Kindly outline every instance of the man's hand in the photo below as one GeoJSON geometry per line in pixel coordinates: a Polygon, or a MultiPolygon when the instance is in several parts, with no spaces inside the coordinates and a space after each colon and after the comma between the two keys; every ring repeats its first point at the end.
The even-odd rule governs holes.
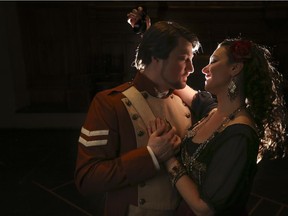
{"type": "Polygon", "coordinates": [[[173,157],[175,153],[179,147],[181,143],[181,141],[180,137],[176,134],[176,130],[175,127],[171,127],[170,123],[168,126],[167,122],[159,118],[158,118],[154,121],[150,122],[149,129],[148,127],[148,132],[150,136],[148,143],[148,145],[151,149],[155,155],[159,162],[164,162],[168,160],[169,158],[173,157]]]}

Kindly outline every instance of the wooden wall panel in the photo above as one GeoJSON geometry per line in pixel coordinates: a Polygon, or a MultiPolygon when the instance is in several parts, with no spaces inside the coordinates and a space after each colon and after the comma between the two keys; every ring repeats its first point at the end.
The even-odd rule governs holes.
{"type": "MultiPolygon", "coordinates": [[[[26,68],[27,86],[30,93],[30,105],[33,112],[52,112],[52,106],[54,112],[86,112],[89,104],[95,93],[101,90],[112,87],[132,78],[136,70],[131,65],[135,56],[135,50],[140,39],[138,35],[134,34],[126,21],[126,14],[139,3],[137,2],[91,2],[18,2],[19,21],[21,28],[21,35],[26,68]]],[[[280,63],[279,67],[282,73],[287,77],[287,57],[288,41],[287,37],[288,3],[284,2],[175,2],[150,2],[140,2],[146,6],[153,22],[160,20],[171,20],[176,21],[194,30],[199,36],[203,49],[195,58],[195,72],[188,82],[201,90],[204,84],[201,69],[208,61],[209,56],[216,47],[217,43],[228,37],[244,36],[273,47],[276,56],[280,63]]]]}

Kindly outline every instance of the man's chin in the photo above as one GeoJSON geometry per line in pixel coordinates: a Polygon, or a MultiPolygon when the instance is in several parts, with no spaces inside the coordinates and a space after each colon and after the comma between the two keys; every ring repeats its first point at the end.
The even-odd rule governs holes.
{"type": "Polygon", "coordinates": [[[177,86],[173,88],[171,88],[176,90],[179,89],[177,90],[184,89],[186,85],[181,85],[177,86]]]}
{"type": "Polygon", "coordinates": [[[185,82],[180,84],[178,89],[182,89],[186,87],[187,83],[185,82]]]}
{"type": "Polygon", "coordinates": [[[178,82],[176,83],[170,83],[170,89],[182,89],[186,87],[187,83],[185,82],[178,82]]]}
{"type": "Polygon", "coordinates": [[[187,82],[186,82],[182,84],[182,89],[186,87],[187,86],[187,82]]]}

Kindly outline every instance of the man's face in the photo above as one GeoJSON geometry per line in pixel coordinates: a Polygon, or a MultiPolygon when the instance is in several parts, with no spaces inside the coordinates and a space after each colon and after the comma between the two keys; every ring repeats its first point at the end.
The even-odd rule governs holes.
{"type": "Polygon", "coordinates": [[[229,63],[229,61],[226,49],[223,47],[218,47],[211,56],[210,59],[209,64],[202,69],[202,73],[205,74],[206,81],[205,82],[205,89],[210,92],[214,94],[219,94],[222,90],[226,95],[227,89],[232,77],[233,66],[234,64],[229,63]]]}
{"type": "Polygon", "coordinates": [[[187,79],[191,72],[192,74],[194,70],[192,58],[193,59],[194,56],[192,50],[192,44],[188,41],[183,38],[179,38],[178,43],[178,44],[171,52],[168,58],[164,60],[159,60],[163,62],[162,63],[161,72],[160,70],[161,86],[162,90],[173,89],[181,89],[185,87],[186,85],[187,79]]]}

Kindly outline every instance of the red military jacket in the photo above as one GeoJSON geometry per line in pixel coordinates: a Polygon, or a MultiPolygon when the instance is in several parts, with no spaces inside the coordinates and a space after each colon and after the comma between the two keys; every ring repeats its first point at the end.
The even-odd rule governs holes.
{"type": "MultiPolygon", "coordinates": [[[[96,94],[91,104],[85,121],[81,130],[78,147],[78,154],[76,166],[75,177],[76,186],[83,195],[92,195],[100,193],[106,193],[106,198],[105,209],[106,215],[127,215],[128,207],[130,205],[138,206],[139,203],[137,189],[140,184],[157,175],[158,171],[155,166],[146,146],[137,148],[136,137],[130,117],[121,99],[126,97],[121,93],[133,85],[140,91],[145,91],[152,95],[156,95],[154,84],[142,74],[138,73],[133,82],[124,84],[112,89],[103,91],[96,94]]],[[[183,113],[190,122],[190,113],[183,113]]]]}

